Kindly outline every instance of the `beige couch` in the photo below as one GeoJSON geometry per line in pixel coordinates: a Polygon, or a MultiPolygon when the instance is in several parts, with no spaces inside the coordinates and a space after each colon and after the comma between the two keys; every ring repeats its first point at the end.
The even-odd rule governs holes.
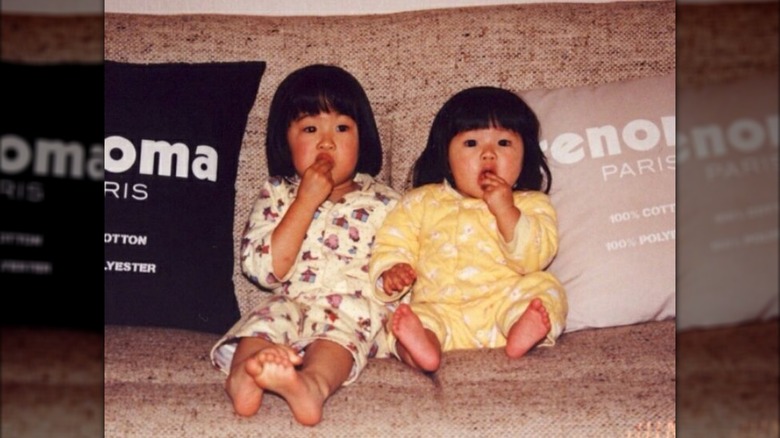
{"type": "MultiPolygon", "coordinates": [[[[409,167],[425,141],[429,122],[445,95],[490,78],[515,89],[557,88],[604,83],[674,72],[675,4],[667,1],[613,4],[548,4],[470,8],[355,17],[143,16],[108,14],[105,23],[105,59],[137,63],[260,60],[268,62],[243,143],[238,172],[234,230],[237,244],[258,186],[266,174],[262,144],[265,117],[274,88],[287,73],[306,64],[321,62],[339,64],[360,78],[372,102],[385,148],[385,164],[379,177],[400,191],[408,188],[409,167]],[[589,37],[594,26],[600,26],[600,35],[613,35],[608,41],[589,37]]],[[[322,423],[311,429],[296,424],[283,400],[267,395],[259,413],[250,419],[235,416],[222,387],[224,376],[210,367],[207,354],[217,335],[170,329],[123,327],[106,327],[105,428],[106,436],[526,436],[623,436],[648,430],[667,431],[674,427],[674,321],[666,321],[600,330],[587,330],[564,335],[555,348],[535,351],[521,361],[509,361],[500,350],[454,352],[446,355],[441,370],[431,378],[413,371],[394,360],[372,360],[356,384],[341,389],[327,402],[322,423]]],[[[258,292],[235,268],[234,283],[241,312],[249,311],[258,292]]]]}
{"type": "MultiPolygon", "coordinates": [[[[257,416],[243,419],[234,414],[222,387],[224,376],[210,367],[207,353],[219,335],[166,328],[107,326],[104,341],[104,435],[114,436],[675,436],[675,330],[673,320],[563,334],[555,348],[534,351],[521,361],[510,361],[498,350],[448,352],[441,370],[433,377],[423,376],[390,359],[372,359],[358,382],[337,392],[327,403],[322,424],[310,429],[295,423],[282,399],[268,396],[257,416]]],[[[105,59],[132,62],[263,60],[270,62],[250,118],[263,119],[274,86],[291,70],[311,62],[339,63],[362,79],[374,107],[386,147],[390,144],[381,178],[400,190],[407,188],[408,169],[417,146],[397,143],[402,129],[412,131],[417,145],[423,144],[426,125],[441,99],[441,87],[463,88],[478,74],[496,75],[517,89],[552,88],[603,83],[673,72],[675,65],[675,5],[672,1],[607,4],[544,4],[457,9],[348,18],[197,16],[156,17],[109,14],[105,20],[105,59]],[[502,45],[522,45],[527,49],[526,70],[508,73],[500,67],[502,45]],[[429,53],[419,49],[428,37],[439,34],[452,38],[445,52],[429,53]],[[595,25],[613,38],[605,41],[589,38],[595,25]],[[484,35],[487,28],[508,31],[484,35]]],[[[99,419],[99,336],[68,332],[3,329],[3,431],[27,437],[30,431],[67,436],[95,436],[99,419]],[[61,373],[48,364],[59,360],[68,365],[61,373]],[[41,421],[37,413],[44,409],[49,420],[41,421]],[[46,360],[30,361],[40,353],[46,360]]],[[[93,28],[95,20],[58,20],[55,24],[39,18],[16,18],[16,27],[4,26],[4,45],[9,35],[16,43],[4,47],[4,59],[44,61],[62,57],[63,50],[28,36],[35,23],[49,28],[93,28]]],[[[253,124],[246,131],[237,181],[235,236],[237,242],[265,164],[260,153],[263,133],[253,124]]],[[[685,335],[688,354],[710,364],[708,377],[729,373],[734,364],[711,352],[719,339],[749,343],[760,337],[771,344],[776,324],[710,334],[697,332],[685,335]]],[[[683,400],[689,420],[707,435],[708,411],[696,410],[705,388],[683,400]]],[[[93,60],[94,39],[84,36],[69,39],[66,59],[93,60]]],[[[235,267],[235,290],[242,312],[251,306],[254,289],[235,267]]],[[[691,59],[701,61],[682,78],[695,84],[711,64],[693,50],[691,59]]],[[[683,44],[701,48],[712,32],[686,33],[683,44]]],[[[729,74],[738,76],[756,65],[731,58],[729,74]]],[[[690,22],[707,21],[708,13],[688,7],[690,22]]],[[[695,365],[684,370],[690,383],[701,383],[695,365]]],[[[710,30],[723,25],[709,20],[710,30]]]]}

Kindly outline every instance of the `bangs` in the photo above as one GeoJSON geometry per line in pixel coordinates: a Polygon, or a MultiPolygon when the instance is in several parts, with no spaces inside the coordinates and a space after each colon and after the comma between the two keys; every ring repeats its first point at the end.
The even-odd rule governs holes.
{"type": "Polygon", "coordinates": [[[288,108],[289,112],[288,119],[290,122],[304,116],[313,116],[325,112],[336,112],[350,117],[357,120],[356,116],[358,111],[354,104],[355,99],[351,96],[346,96],[333,90],[324,89],[322,90],[301,90],[302,92],[293,96],[288,108]]]}
{"type": "Polygon", "coordinates": [[[452,108],[453,112],[450,117],[450,135],[453,136],[466,131],[493,128],[502,128],[522,133],[525,122],[524,111],[518,107],[517,101],[510,96],[498,95],[494,94],[491,96],[475,95],[468,96],[452,108]]]}
{"type": "Polygon", "coordinates": [[[491,112],[480,114],[469,114],[468,117],[464,117],[455,119],[452,124],[453,136],[468,131],[495,128],[508,129],[519,133],[521,122],[520,118],[515,115],[497,112],[491,109],[491,112]]]}

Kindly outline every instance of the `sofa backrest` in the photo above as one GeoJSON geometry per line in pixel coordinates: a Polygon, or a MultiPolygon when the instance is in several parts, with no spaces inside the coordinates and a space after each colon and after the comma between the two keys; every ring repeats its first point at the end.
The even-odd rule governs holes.
{"type": "MultiPolygon", "coordinates": [[[[249,61],[267,61],[267,67],[245,132],[237,175],[234,234],[236,252],[244,225],[261,182],[267,175],[264,148],[265,123],[270,100],[279,82],[291,71],[311,63],[336,63],[355,75],[363,85],[374,108],[384,148],[384,164],[379,178],[402,192],[409,187],[409,170],[425,143],[430,123],[441,104],[453,93],[473,85],[493,85],[516,90],[573,87],[672,73],[675,68],[675,2],[667,1],[596,4],[535,4],[449,9],[366,16],[336,17],[279,17],[206,15],[190,16],[105,15],[105,59],[135,63],[249,61]]],[[[233,282],[242,313],[252,307],[257,290],[241,274],[236,262],[233,282]]]]}

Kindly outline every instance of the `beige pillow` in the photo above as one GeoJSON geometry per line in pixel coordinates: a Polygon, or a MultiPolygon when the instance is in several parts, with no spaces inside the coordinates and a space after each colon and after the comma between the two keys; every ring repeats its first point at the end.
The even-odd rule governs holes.
{"type": "Polygon", "coordinates": [[[678,90],[678,107],[680,111],[678,122],[679,195],[678,298],[680,309],[678,329],[706,327],[747,322],[778,317],[778,78],[776,74],[757,76],[729,83],[678,90]]]}
{"type": "Polygon", "coordinates": [[[550,194],[559,216],[559,254],[548,269],[565,285],[569,303],[566,331],[625,325],[675,317],[675,77],[670,75],[600,85],[565,89],[528,91],[521,94],[538,116],[541,124],[541,143],[553,176],[553,184],[550,194]]]}

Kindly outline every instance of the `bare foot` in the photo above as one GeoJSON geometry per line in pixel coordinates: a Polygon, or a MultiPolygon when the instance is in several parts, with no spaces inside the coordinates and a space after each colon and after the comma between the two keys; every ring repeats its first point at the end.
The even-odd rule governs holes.
{"type": "Polygon", "coordinates": [[[401,304],[394,313],[392,319],[392,330],[397,339],[400,344],[408,353],[412,362],[410,365],[416,366],[426,371],[433,371],[437,370],[440,364],[441,354],[440,347],[433,334],[424,328],[419,318],[407,304],[401,304]]]}
{"type": "Polygon", "coordinates": [[[225,382],[225,389],[232,401],[235,412],[243,416],[251,416],[258,412],[261,405],[263,396],[263,390],[258,385],[253,374],[249,373],[248,368],[254,370],[258,368],[256,353],[239,362],[234,363],[225,382]]]}
{"type": "Polygon", "coordinates": [[[547,311],[539,298],[535,298],[531,302],[524,313],[520,317],[512,326],[507,337],[506,354],[511,358],[517,358],[521,357],[544,338],[551,331],[551,325],[547,311]]]}
{"type": "Polygon", "coordinates": [[[255,362],[247,362],[247,372],[252,375],[258,387],[278,394],[287,402],[294,416],[299,423],[306,425],[314,425],[320,422],[322,415],[322,409],[326,396],[326,390],[314,377],[298,371],[295,367],[303,362],[301,358],[290,347],[276,346],[267,348],[257,353],[255,362]]]}
{"type": "Polygon", "coordinates": [[[232,401],[235,412],[243,416],[250,416],[255,414],[259,409],[262,401],[263,393],[262,389],[258,387],[253,378],[246,373],[241,367],[232,370],[225,382],[225,389],[232,401]]]}

